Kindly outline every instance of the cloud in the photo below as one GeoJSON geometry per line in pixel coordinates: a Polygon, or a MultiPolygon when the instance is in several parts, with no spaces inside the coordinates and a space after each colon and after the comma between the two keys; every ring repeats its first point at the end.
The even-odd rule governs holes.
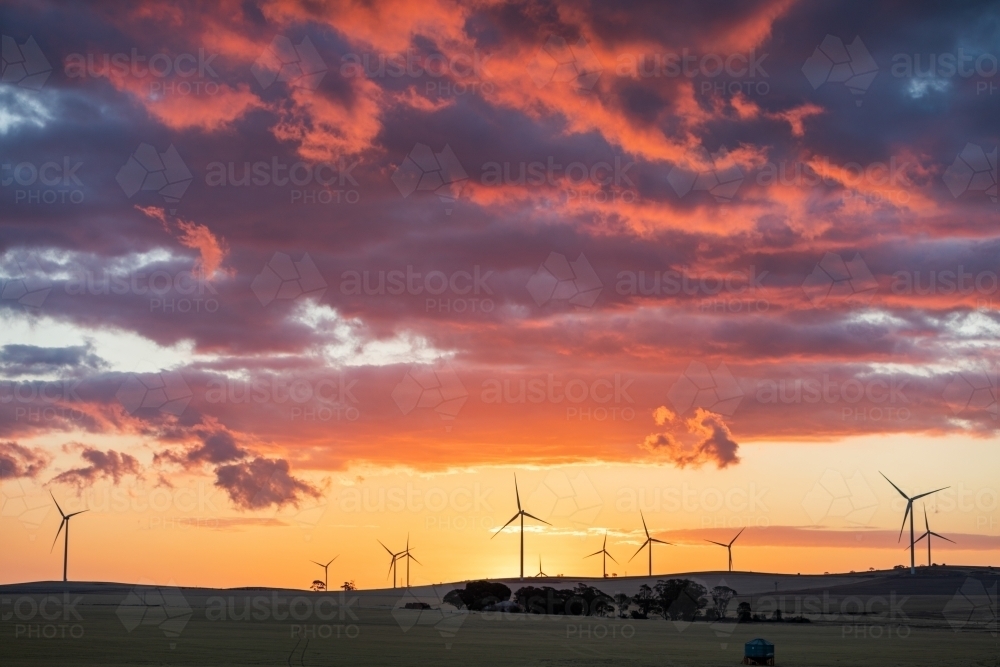
{"type": "Polygon", "coordinates": [[[91,484],[100,479],[111,479],[117,484],[124,475],[142,475],[142,469],[137,459],[130,455],[111,450],[103,451],[83,445],[80,455],[89,465],[68,470],[54,477],[51,482],[68,484],[80,487],[91,484]]]}
{"type": "Polygon", "coordinates": [[[199,251],[200,258],[197,268],[201,274],[210,279],[214,277],[220,267],[228,252],[228,248],[224,240],[219,239],[204,225],[178,218],[176,224],[177,231],[173,230],[164,209],[153,206],[146,207],[136,206],[135,208],[151,218],[159,221],[165,230],[176,236],[181,245],[199,251]]]}
{"type": "Polygon", "coordinates": [[[0,365],[5,375],[11,376],[28,375],[37,375],[65,369],[98,370],[108,366],[99,356],[94,353],[91,345],[59,347],[45,347],[23,344],[10,344],[0,347],[0,365]]]}
{"type": "Polygon", "coordinates": [[[216,485],[226,491],[232,500],[239,508],[247,510],[259,510],[272,506],[279,507],[289,504],[297,506],[304,497],[318,498],[321,494],[319,489],[308,483],[295,478],[289,474],[289,465],[286,460],[258,457],[250,461],[221,466],[216,471],[216,485]]]}
{"type": "MultiPolygon", "coordinates": [[[[690,437],[679,437],[670,432],[655,433],[647,436],[639,447],[658,456],[666,458],[678,467],[700,467],[706,463],[714,463],[720,469],[739,462],[738,451],[739,447],[721,416],[701,408],[697,408],[694,415],[683,424],[690,437]]],[[[676,418],[671,411],[664,406],[660,406],[654,412],[654,419],[659,426],[674,422],[676,418]]]]}
{"type": "Polygon", "coordinates": [[[7,442],[0,442],[0,480],[21,477],[36,477],[49,463],[52,458],[39,448],[29,448],[12,441],[7,442]]]}

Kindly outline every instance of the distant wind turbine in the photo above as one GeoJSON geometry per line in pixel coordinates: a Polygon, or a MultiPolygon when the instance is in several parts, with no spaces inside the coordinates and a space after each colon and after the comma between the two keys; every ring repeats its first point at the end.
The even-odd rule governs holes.
{"type": "Polygon", "coordinates": [[[540,554],[539,557],[539,570],[538,574],[535,575],[536,578],[541,577],[547,577],[550,575],[548,575],[543,572],[542,565],[542,560],[540,554]]]}
{"type": "Polygon", "coordinates": [[[924,508],[925,526],[926,532],[915,540],[918,542],[926,538],[927,539],[928,559],[928,567],[930,567],[932,563],[931,552],[931,536],[938,537],[954,544],[954,541],[930,530],[925,505],[924,508]]]}
{"type": "Polygon", "coordinates": [[[733,543],[735,542],[745,529],[745,527],[727,544],[717,542],[710,540],[705,540],[713,544],[727,548],[728,554],[728,568],[731,573],[733,568],[732,547],[733,543]]]}
{"type": "Polygon", "coordinates": [[[583,558],[588,558],[594,556],[603,554],[602,563],[602,573],[604,578],[607,578],[606,567],[606,561],[609,556],[616,564],[618,563],[609,552],[606,551],[607,531],[603,542],[602,549],[589,555],[583,558]]]}
{"type": "Polygon", "coordinates": [[[520,579],[524,580],[524,518],[525,516],[538,521],[547,525],[551,525],[550,523],[532,515],[522,509],[519,498],[519,493],[516,480],[516,473],[514,476],[515,485],[515,489],[518,511],[508,522],[491,537],[491,539],[495,538],[500,532],[518,518],[520,518],[520,579]]]}
{"type": "Polygon", "coordinates": [[[50,490],[50,494],[62,518],[59,528],[53,542],[50,552],[50,554],[60,534],[65,526],[64,544],[64,556],[63,579],[64,582],[68,581],[67,576],[68,552],[69,528],[69,523],[71,518],[88,510],[82,510],[68,515],[64,513],[50,490]]]}
{"type": "Polygon", "coordinates": [[[406,558],[406,587],[410,588],[409,565],[410,560],[422,565],[416,558],[412,556],[410,552],[409,541],[409,535],[407,535],[406,550],[399,555],[400,558],[406,558]]]}
{"type": "Polygon", "coordinates": [[[324,569],[324,589],[328,591],[328,568],[332,562],[334,562],[340,555],[336,556],[325,564],[315,561],[310,561],[324,569]]]}
{"type": "Polygon", "coordinates": [[[909,516],[910,522],[910,541],[911,563],[911,574],[915,574],[915,540],[913,502],[916,500],[948,488],[944,487],[912,497],[907,496],[905,493],[882,473],[880,473],[907,502],[903,520],[899,537],[897,541],[901,538],[904,528],[905,530],[907,516],[909,516]]]}
{"type": "Polygon", "coordinates": [[[389,571],[393,578],[393,588],[396,588],[397,577],[396,574],[396,567],[397,561],[406,551],[395,553],[390,550],[379,540],[377,540],[382,547],[389,553],[391,560],[389,571]]]}
{"type": "Polygon", "coordinates": [[[641,510],[640,513],[646,537],[646,541],[641,545],[632,558],[629,559],[629,563],[633,559],[640,553],[642,549],[648,546],[649,550],[648,560],[649,566],[649,576],[652,576],[652,547],[654,543],[657,543],[667,545],[672,545],[671,543],[659,540],[651,537],[646,526],[641,510]]]}

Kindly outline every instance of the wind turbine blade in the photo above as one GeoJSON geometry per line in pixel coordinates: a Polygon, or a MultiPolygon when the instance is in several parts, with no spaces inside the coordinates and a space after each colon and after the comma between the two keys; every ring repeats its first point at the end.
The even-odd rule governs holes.
{"type": "Polygon", "coordinates": [[[495,533],[494,534],[491,538],[492,539],[498,534],[520,516],[520,511],[519,513],[514,515],[504,526],[495,533]]]}
{"type": "Polygon", "coordinates": [[[310,561],[313,562],[315,564],[316,564],[321,567],[326,567],[323,564],[316,561],[310,561]]]}
{"type": "Polygon", "coordinates": [[[607,534],[607,530],[604,539],[602,548],[605,549],[606,549],[607,534]]]}
{"type": "Polygon", "coordinates": [[[672,543],[671,543],[654,538],[650,538],[650,542],[658,543],[666,545],[672,545],[672,543]]]}
{"type": "Polygon", "coordinates": [[[339,557],[339,556],[340,555],[336,556],[327,563],[325,567],[327,567],[339,557]]]}
{"type": "Polygon", "coordinates": [[[395,558],[395,554],[390,550],[379,540],[377,540],[378,542],[393,558],[395,558]]]}
{"type": "Polygon", "coordinates": [[[912,501],[907,503],[906,508],[903,519],[899,536],[897,542],[900,540],[906,525],[906,521],[912,508],[912,501]]]}
{"type": "Polygon", "coordinates": [[[61,516],[64,518],[66,517],[65,513],[62,510],[51,491],[50,490],[50,495],[52,498],[61,516]]]}
{"type": "Polygon", "coordinates": [[[72,517],[86,512],[90,510],[88,509],[84,509],[86,510],[83,510],[66,515],[66,519],[68,519],[72,517]]]}
{"type": "Polygon", "coordinates": [[[531,518],[551,526],[552,524],[546,521],[532,515],[526,512],[522,512],[524,515],[531,518]]]}
{"type": "Polygon", "coordinates": [[[648,540],[642,544],[637,551],[629,560],[629,562],[642,551],[643,547],[644,549],[648,543],[648,540]]]}
{"type": "Polygon", "coordinates": [[[925,521],[925,528],[928,533],[930,532],[928,519],[925,505],[923,505],[923,510],[925,521]]]}
{"type": "Polygon", "coordinates": [[[422,565],[422,563],[410,554],[407,551],[406,557],[412,560],[418,564],[422,565]]]}
{"type": "Polygon", "coordinates": [[[727,549],[729,545],[717,542],[710,540],[706,540],[706,541],[716,545],[721,546],[727,549]]]}
{"type": "Polygon", "coordinates": [[[881,475],[896,489],[899,494],[908,500],[911,500],[903,491],[890,480],[880,471],[880,475],[881,475]]]}
{"type": "Polygon", "coordinates": [[[937,533],[931,532],[929,534],[939,538],[945,540],[954,544],[957,544],[957,542],[937,533]]]}
{"type": "Polygon", "coordinates": [[[732,545],[745,530],[746,528],[745,526],[733,539],[729,544],[728,546],[732,546],[732,545]]]}
{"type": "Polygon", "coordinates": [[[650,537],[649,534],[648,529],[645,523],[643,514],[642,513],[640,509],[640,514],[647,539],[650,537]]]}
{"type": "Polygon", "coordinates": [[[915,496],[912,500],[914,500],[925,497],[943,490],[950,488],[951,487],[943,487],[938,489],[915,496]]]}
{"type": "Polygon", "coordinates": [[[519,511],[521,510],[521,506],[519,498],[519,493],[516,478],[516,472],[514,475],[515,487],[515,489],[517,505],[519,511]]]}
{"type": "Polygon", "coordinates": [[[599,555],[603,553],[603,551],[597,551],[597,552],[590,554],[584,557],[584,558],[588,558],[594,556],[599,555]]]}
{"type": "Polygon", "coordinates": [[[607,556],[607,557],[617,564],[618,564],[618,561],[609,553],[607,553],[606,551],[604,552],[607,556]]]}
{"type": "MultiPolygon", "coordinates": [[[[914,540],[914,544],[915,544],[921,541],[926,538],[927,538],[928,534],[929,533],[925,533],[918,538],[914,540]]],[[[904,550],[909,548],[908,546],[903,548],[905,549],[904,550]]]]}
{"type": "Polygon", "coordinates": [[[54,546],[57,541],[59,536],[62,531],[64,525],[66,524],[67,520],[64,516],[58,530],[51,547],[50,548],[50,554],[54,548],[54,546]]]}

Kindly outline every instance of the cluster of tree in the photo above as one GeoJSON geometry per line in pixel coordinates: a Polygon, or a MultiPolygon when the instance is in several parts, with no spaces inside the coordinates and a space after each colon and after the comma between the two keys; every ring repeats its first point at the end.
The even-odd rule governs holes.
{"type": "Polygon", "coordinates": [[[737,592],[733,589],[726,586],[717,586],[710,591],[700,584],[686,579],[659,580],[655,586],[642,585],[638,593],[632,597],[622,594],[616,595],[614,599],[618,616],[622,618],[644,619],[657,615],[669,620],[682,621],[692,621],[701,619],[711,621],[725,618],[729,604],[737,592]]]}
{"type": "Polygon", "coordinates": [[[756,614],[752,613],[751,605],[747,602],[741,602],[737,608],[737,620],[740,622],[777,622],[800,623],[809,623],[811,620],[803,616],[784,617],[780,609],[775,609],[769,618],[764,614],[756,614]]]}
{"type": "Polygon", "coordinates": [[[453,605],[457,608],[475,611],[480,611],[487,607],[510,599],[511,591],[505,584],[483,581],[471,581],[466,584],[465,589],[455,589],[451,591],[443,598],[443,602],[453,605]]]}
{"type": "Polygon", "coordinates": [[[614,611],[613,598],[594,587],[579,584],[572,589],[556,589],[546,586],[541,587],[527,586],[520,589],[514,594],[517,602],[527,613],[580,616],[604,616],[614,611]]]}

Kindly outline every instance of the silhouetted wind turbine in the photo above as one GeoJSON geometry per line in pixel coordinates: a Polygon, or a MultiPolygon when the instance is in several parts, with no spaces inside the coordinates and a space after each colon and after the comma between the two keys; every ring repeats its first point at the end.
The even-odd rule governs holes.
{"type": "Polygon", "coordinates": [[[536,578],[541,577],[547,577],[550,575],[548,575],[543,572],[542,565],[542,560],[540,554],[539,557],[539,570],[538,574],[535,575],[536,578]]]}
{"type": "Polygon", "coordinates": [[[907,496],[905,493],[882,473],[880,473],[897,491],[907,502],[903,520],[899,537],[897,541],[901,538],[904,528],[905,530],[907,515],[910,519],[910,537],[911,565],[911,574],[915,574],[915,539],[913,508],[913,501],[946,489],[950,487],[944,487],[912,497],[907,496]]]}
{"type": "Polygon", "coordinates": [[[915,540],[918,542],[926,538],[928,542],[927,546],[928,550],[928,567],[930,567],[932,563],[931,556],[931,536],[940,538],[952,543],[956,543],[954,541],[930,530],[925,505],[924,508],[925,526],[926,532],[915,540]]]}
{"type": "Polygon", "coordinates": [[[610,553],[606,551],[607,530],[602,547],[602,549],[589,555],[583,558],[588,558],[594,556],[603,554],[602,563],[602,573],[604,578],[607,578],[606,569],[606,560],[609,556],[617,565],[617,562],[610,553]]]}
{"type": "Polygon", "coordinates": [[[652,576],[652,547],[653,543],[658,543],[666,545],[672,545],[671,543],[659,540],[651,537],[646,526],[643,516],[640,509],[640,513],[646,537],[646,541],[642,544],[634,555],[629,559],[629,563],[637,555],[648,545],[649,549],[649,576],[652,576]]]}
{"type": "Polygon", "coordinates": [[[728,552],[728,568],[730,572],[732,571],[733,563],[731,547],[736,540],[742,533],[745,529],[745,527],[727,544],[721,543],[710,540],[705,540],[711,543],[727,548],[728,552]]]}
{"type": "Polygon", "coordinates": [[[409,576],[409,561],[412,560],[418,564],[421,564],[416,558],[412,556],[410,552],[409,541],[409,535],[407,535],[406,550],[399,555],[400,558],[405,558],[407,567],[406,568],[406,586],[408,589],[410,585],[409,576]]]}
{"type": "Polygon", "coordinates": [[[324,589],[328,591],[328,568],[331,563],[334,562],[339,555],[338,555],[325,564],[315,561],[311,561],[324,569],[324,589]]]}
{"type": "Polygon", "coordinates": [[[64,513],[50,490],[50,494],[62,518],[59,528],[53,542],[50,552],[50,554],[60,534],[65,526],[64,544],[64,557],[63,580],[64,582],[68,581],[67,576],[68,552],[69,526],[69,522],[71,518],[88,510],[82,510],[68,515],[64,513]]]}
{"type": "Polygon", "coordinates": [[[514,478],[516,496],[518,511],[508,522],[491,537],[492,539],[515,520],[520,518],[520,579],[524,579],[524,517],[526,516],[551,526],[550,523],[528,513],[521,508],[515,473],[514,478]]]}
{"type": "Polygon", "coordinates": [[[391,557],[391,561],[389,571],[393,577],[393,588],[396,588],[396,583],[397,579],[396,574],[396,565],[397,561],[405,552],[394,553],[379,540],[377,540],[382,547],[388,552],[391,557]]]}

